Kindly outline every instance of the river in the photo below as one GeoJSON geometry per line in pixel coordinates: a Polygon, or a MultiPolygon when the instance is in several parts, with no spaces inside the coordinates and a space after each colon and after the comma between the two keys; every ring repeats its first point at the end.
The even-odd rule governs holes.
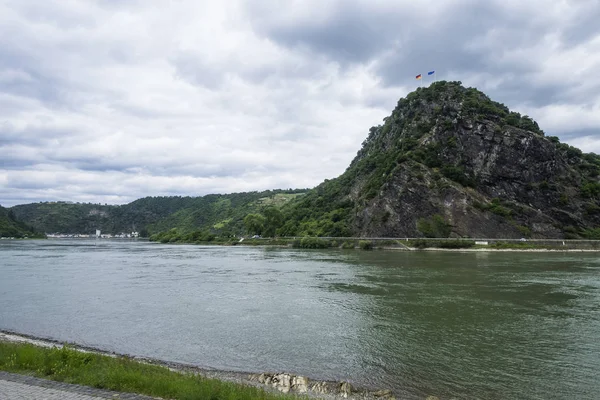
{"type": "Polygon", "coordinates": [[[0,329],[91,346],[107,350],[218,369],[249,372],[284,371],[320,379],[347,380],[359,386],[392,389],[399,398],[423,398],[428,395],[464,399],[591,399],[600,397],[600,257],[594,253],[419,252],[336,250],[297,250],[284,248],[165,245],[140,241],[42,240],[0,242],[0,329]]]}

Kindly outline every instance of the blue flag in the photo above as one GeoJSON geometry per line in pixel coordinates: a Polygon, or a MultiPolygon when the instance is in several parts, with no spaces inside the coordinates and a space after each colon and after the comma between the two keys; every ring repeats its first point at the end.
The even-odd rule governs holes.
{"type": "Polygon", "coordinates": [[[434,71],[430,71],[429,70],[428,75],[432,75],[436,72],[434,71]]]}

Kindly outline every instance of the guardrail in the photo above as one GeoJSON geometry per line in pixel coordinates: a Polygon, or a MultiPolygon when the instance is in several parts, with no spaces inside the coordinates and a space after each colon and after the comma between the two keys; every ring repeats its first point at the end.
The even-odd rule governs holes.
{"type": "MultiPolygon", "coordinates": [[[[534,242],[541,243],[539,242],[558,243],[600,243],[600,240],[580,239],[536,239],[522,238],[518,239],[508,238],[434,238],[412,237],[316,237],[320,239],[331,240],[360,240],[383,241],[411,241],[420,240],[443,241],[486,241],[491,243],[498,242],[515,242],[519,243],[524,242],[534,242]]],[[[279,239],[285,239],[294,240],[301,239],[305,236],[295,236],[293,237],[276,237],[279,239]]],[[[274,238],[256,238],[259,239],[263,239],[270,240],[274,238]]]]}

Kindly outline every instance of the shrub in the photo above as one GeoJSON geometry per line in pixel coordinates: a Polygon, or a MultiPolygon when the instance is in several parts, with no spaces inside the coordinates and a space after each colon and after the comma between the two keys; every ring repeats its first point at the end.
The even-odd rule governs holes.
{"type": "Polygon", "coordinates": [[[597,213],[600,212],[600,207],[595,204],[591,203],[587,203],[585,207],[585,212],[588,214],[592,215],[597,213]]]}
{"type": "Polygon", "coordinates": [[[598,196],[600,193],[600,184],[595,182],[587,182],[582,186],[581,191],[581,195],[584,197],[589,198],[598,196]]]}
{"type": "Polygon", "coordinates": [[[492,244],[488,247],[494,248],[501,249],[531,249],[537,247],[532,243],[515,243],[501,242],[497,242],[492,244]]]}
{"type": "Polygon", "coordinates": [[[423,239],[419,239],[412,242],[412,246],[419,249],[422,249],[430,247],[435,247],[438,242],[436,242],[428,240],[423,239]]]}
{"type": "Polygon", "coordinates": [[[355,247],[354,243],[349,241],[346,241],[342,243],[341,248],[344,249],[354,249],[355,247]]]}
{"type": "Polygon", "coordinates": [[[588,229],[583,232],[583,236],[588,239],[595,240],[600,240],[600,228],[597,228],[593,229],[588,229]]]}
{"type": "Polygon", "coordinates": [[[576,227],[570,225],[564,227],[563,230],[565,238],[566,239],[578,239],[580,238],[578,230],[576,227]]]}
{"type": "Polygon", "coordinates": [[[372,250],[373,248],[373,243],[370,241],[365,241],[361,240],[360,242],[359,240],[359,248],[363,250],[372,250]]]}
{"type": "Polygon", "coordinates": [[[419,249],[430,248],[458,249],[465,248],[470,248],[474,246],[475,242],[471,240],[434,240],[420,239],[412,242],[412,246],[419,249]]]}
{"type": "Polygon", "coordinates": [[[321,239],[316,237],[307,237],[309,236],[302,238],[299,243],[299,248],[312,249],[321,249],[328,248],[330,243],[326,240],[321,239]]]}
{"type": "Polygon", "coordinates": [[[417,222],[417,228],[425,237],[434,238],[438,237],[440,238],[444,238],[449,236],[451,232],[451,225],[446,222],[444,218],[440,215],[436,214],[429,218],[420,218],[417,222]]]}
{"type": "Polygon", "coordinates": [[[454,129],[453,128],[454,126],[451,120],[445,119],[442,124],[443,129],[448,130],[454,129]]]}
{"type": "Polygon", "coordinates": [[[562,193],[560,197],[559,202],[561,205],[567,205],[569,202],[569,198],[567,194],[566,193],[562,193]]]}
{"type": "Polygon", "coordinates": [[[548,136],[547,138],[553,143],[560,143],[560,139],[558,137],[554,136],[548,136]]]}
{"type": "Polygon", "coordinates": [[[531,229],[529,227],[521,225],[516,225],[516,227],[522,235],[523,237],[527,237],[527,238],[531,237],[532,233],[531,229]]]}
{"type": "Polygon", "coordinates": [[[470,248],[474,246],[476,242],[469,240],[451,240],[447,241],[443,241],[439,242],[439,247],[442,248],[453,249],[470,248]]]}
{"type": "Polygon", "coordinates": [[[511,215],[512,211],[509,209],[505,207],[501,206],[494,206],[489,210],[495,214],[505,217],[507,217],[511,215]]]}
{"type": "Polygon", "coordinates": [[[441,172],[445,177],[458,183],[464,186],[468,186],[472,187],[475,186],[473,180],[466,175],[464,171],[461,167],[451,166],[444,166],[441,170],[441,172]]]}

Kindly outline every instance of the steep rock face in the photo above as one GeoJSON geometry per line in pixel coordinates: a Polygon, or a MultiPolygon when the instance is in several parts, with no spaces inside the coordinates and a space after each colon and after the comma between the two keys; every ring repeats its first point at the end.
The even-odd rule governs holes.
{"type": "Polygon", "coordinates": [[[362,148],[343,175],[336,179],[325,182],[315,189],[316,194],[307,197],[322,230],[326,230],[328,214],[342,213],[353,234],[362,236],[411,237],[445,235],[461,237],[515,238],[523,237],[546,238],[573,238],[594,236],[600,223],[599,184],[600,158],[594,154],[586,154],[551,137],[545,137],[536,122],[527,117],[510,111],[504,105],[494,102],[478,90],[465,88],[458,82],[439,82],[410,94],[399,102],[392,115],[384,119],[384,125],[371,128],[362,148]],[[319,212],[318,198],[325,199],[327,205],[319,212]]]}

